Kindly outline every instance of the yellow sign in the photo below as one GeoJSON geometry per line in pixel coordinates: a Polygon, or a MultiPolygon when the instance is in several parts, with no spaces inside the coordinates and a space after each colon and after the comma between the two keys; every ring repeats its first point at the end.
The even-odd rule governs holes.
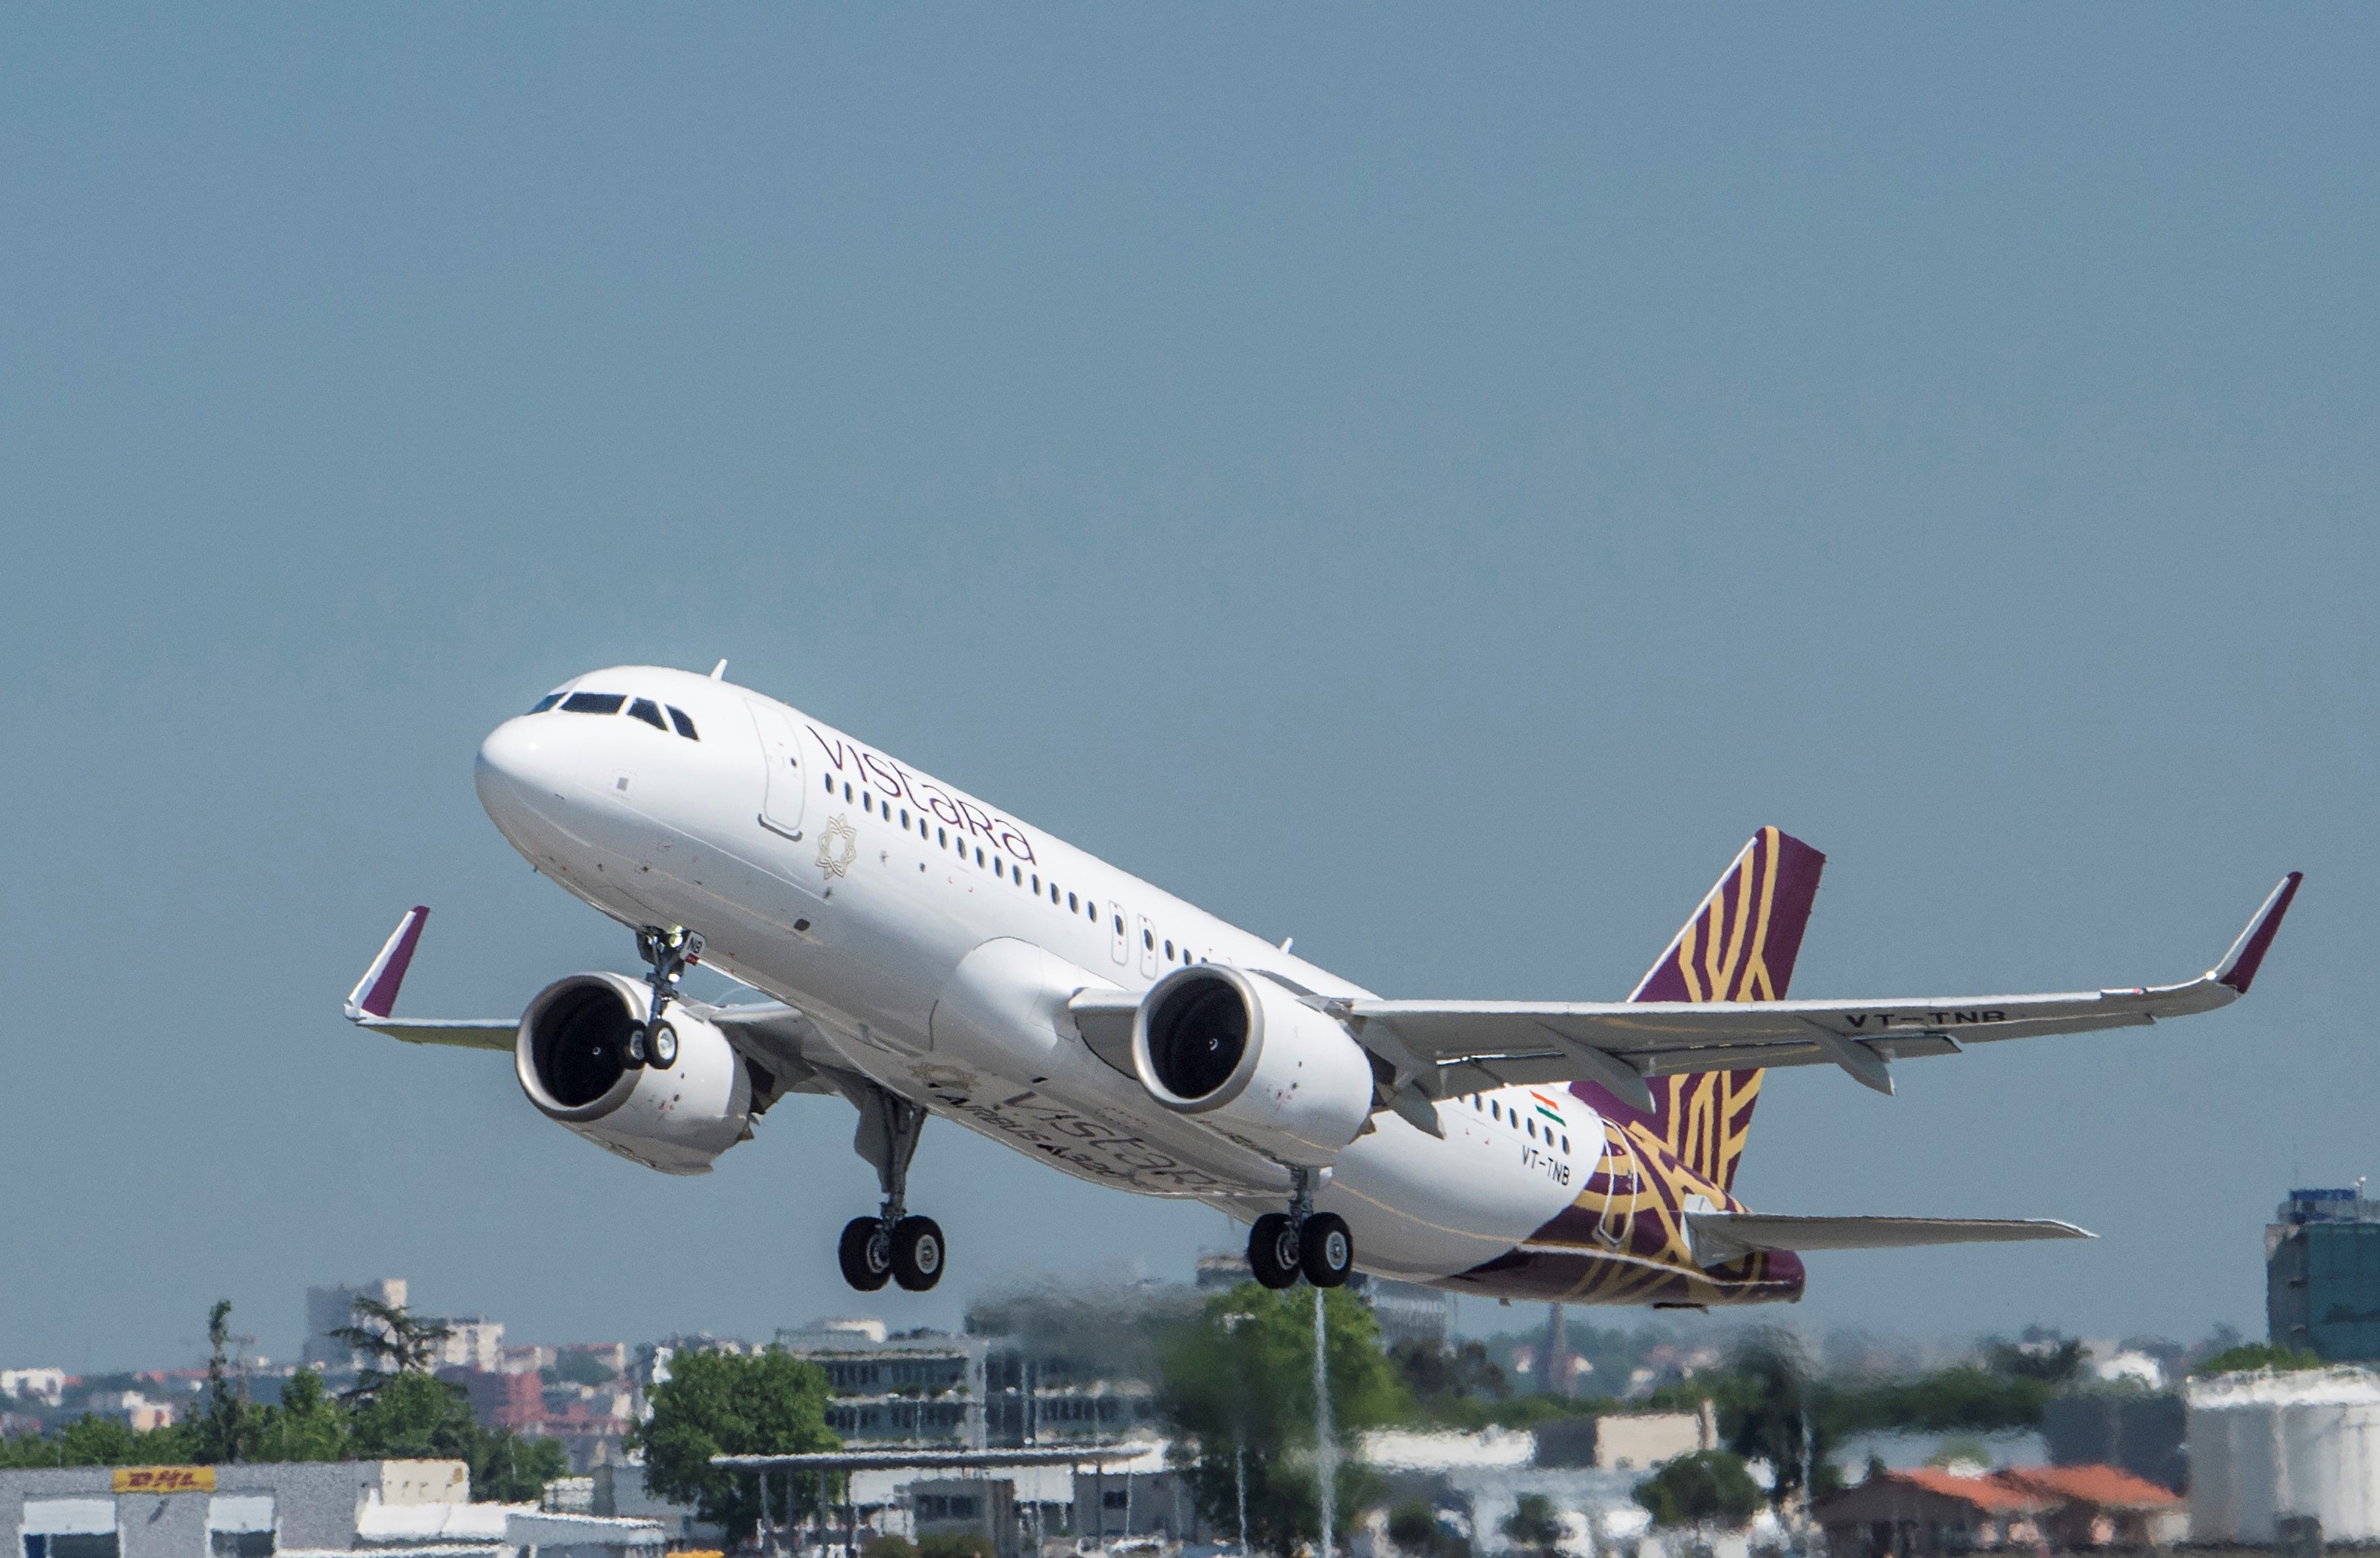
{"type": "Polygon", "coordinates": [[[215,1468],[212,1467],[124,1467],[114,1469],[113,1489],[115,1492],[175,1493],[214,1491],[215,1485],[215,1468]]]}

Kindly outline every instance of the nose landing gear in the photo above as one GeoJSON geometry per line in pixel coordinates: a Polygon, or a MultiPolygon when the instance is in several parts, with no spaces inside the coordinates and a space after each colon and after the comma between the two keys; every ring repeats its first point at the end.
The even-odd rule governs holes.
{"type": "Polygon", "coordinates": [[[1256,1220],[1247,1249],[1252,1275],[1260,1286],[1280,1291],[1293,1286],[1301,1274],[1318,1289],[1342,1286],[1354,1272],[1353,1239],[1345,1221],[1336,1214],[1313,1212],[1310,1170],[1295,1169],[1290,1211],[1264,1214],[1256,1220]]]}
{"type": "Polygon", "coordinates": [[[632,1028],[628,1039],[628,1062],[632,1068],[649,1064],[664,1070],[671,1069],[679,1054],[679,1041],[673,1026],[664,1020],[665,1008],[675,996],[686,969],[698,964],[705,945],[701,935],[678,927],[646,926],[637,934],[639,955],[650,965],[646,981],[651,992],[648,1021],[632,1028]]]}

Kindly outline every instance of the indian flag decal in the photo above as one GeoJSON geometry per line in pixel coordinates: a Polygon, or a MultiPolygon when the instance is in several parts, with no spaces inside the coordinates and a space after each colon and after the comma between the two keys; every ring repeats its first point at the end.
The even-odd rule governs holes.
{"type": "Polygon", "coordinates": [[[1553,1100],[1534,1090],[1529,1090],[1529,1095],[1535,1100],[1540,1114],[1558,1125],[1566,1124],[1553,1100]]]}

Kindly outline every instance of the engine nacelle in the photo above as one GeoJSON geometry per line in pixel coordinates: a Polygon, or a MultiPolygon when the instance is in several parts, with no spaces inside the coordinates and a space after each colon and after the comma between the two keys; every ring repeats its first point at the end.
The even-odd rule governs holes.
{"type": "Polygon", "coordinates": [[[1373,1109],[1374,1071],[1366,1053],[1340,1024],[1269,979],[1222,964],[1202,964],[1177,970],[1160,981],[1143,1000],[1134,1021],[1134,1065],[1143,1086],[1157,1103],[1283,1162],[1314,1168],[1330,1165],[1361,1130],[1373,1109]]]}
{"type": "Polygon", "coordinates": [[[747,1135],[754,1086],[745,1061],[718,1028],[674,1002],[664,1015],[679,1040],[679,1055],[670,1069],[628,1065],[629,1032],[648,1017],[650,996],[646,984],[613,972],[570,975],[548,986],[531,1001],[522,1020],[516,1043],[516,1073],[525,1094],[540,1112],[609,1151],[662,1172],[681,1175],[707,1173],[717,1156],[747,1135]]]}

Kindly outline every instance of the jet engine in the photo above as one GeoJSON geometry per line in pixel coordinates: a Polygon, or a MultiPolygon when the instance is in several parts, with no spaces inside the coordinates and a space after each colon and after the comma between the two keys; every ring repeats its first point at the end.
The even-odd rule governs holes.
{"type": "Polygon", "coordinates": [[[1134,1065],[1142,1085],[1158,1104],[1286,1164],[1310,1167],[1328,1165],[1362,1130],[1374,1106],[1374,1070],[1366,1054],[1339,1023],[1270,979],[1225,965],[1202,964],[1178,970],[1160,981],[1142,1001],[1134,1023],[1134,1065]]]}
{"type": "Polygon", "coordinates": [[[682,1005],[672,1003],[664,1019],[678,1036],[678,1056],[669,1069],[630,1064],[629,1033],[648,1018],[650,996],[646,984],[613,972],[566,976],[540,992],[522,1017],[516,1044],[516,1074],[527,1097],[542,1114],[621,1156],[667,1174],[690,1175],[709,1172],[716,1156],[746,1136],[753,1101],[753,1081],[747,1063],[718,1028],[682,1005]]]}

